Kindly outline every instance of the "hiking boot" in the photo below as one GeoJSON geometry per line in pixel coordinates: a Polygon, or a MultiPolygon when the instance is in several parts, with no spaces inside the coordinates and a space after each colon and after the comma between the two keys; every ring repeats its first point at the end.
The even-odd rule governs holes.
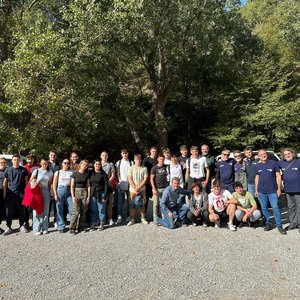
{"type": "Polygon", "coordinates": [[[237,230],[235,226],[231,223],[228,223],[228,229],[231,231],[236,231],[237,230]]]}
{"type": "Polygon", "coordinates": [[[279,234],[286,235],[287,234],[286,230],[282,228],[284,227],[280,226],[278,227],[277,227],[279,232],[281,233],[279,234]]]}
{"type": "Polygon", "coordinates": [[[264,228],[264,231],[269,231],[273,229],[274,228],[272,224],[269,223],[268,222],[264,228]]]}
{"type": "Polygon", "coordinates": [[[12,229],[8,227],[7,229],[6,227],[6,229],[3,233],[4,236],[6,236],[12,233],[12,229]]]}

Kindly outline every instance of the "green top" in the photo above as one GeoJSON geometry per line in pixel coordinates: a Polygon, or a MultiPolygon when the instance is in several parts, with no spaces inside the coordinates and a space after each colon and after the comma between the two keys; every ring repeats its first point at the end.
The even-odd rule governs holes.
{"type": "Polygon", "coordinates": [[[245,209],[251,208],[252,206],[256,205],[256,202],[250,192],[246,192],[245,195],[237,194],[239,193],[235,192],[231,195],[238,200],[238,205],[239,205],[245,209]]]}
{"type": "MultiPolygon", "coordinates": [[[[130,167],[129,166],[128,172],[128,176],[131,176],[133,181],[137,186],[140,185],[143,180],[148,177],[148,175],[147,168],[142,166],[138,167],[134,165],[130,167]]],[[[140,191],[144,191],[146,188],[145,184],[140,190],[140,191]]],[[[134,192],[134,190],[130,185],[130,192],[134,192]]]]}

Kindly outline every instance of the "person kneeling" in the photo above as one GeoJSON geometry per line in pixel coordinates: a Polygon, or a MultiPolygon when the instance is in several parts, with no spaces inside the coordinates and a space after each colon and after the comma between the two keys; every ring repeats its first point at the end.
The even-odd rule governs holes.
{"type": "Polygon", "coordinates": [[[231,231],[236,231],[236,227],[233,224],[233,220],[234,218],[237,201],[228,190],[221,190],[221,183],[216,179],[213,183],[213,190],[208,197],[209,205],[208,209],[209,213],[209,220],[215,223],[215,228],[220,228],[220,223],[221,219],[227,219],[227,216],[229,216],[229,220],[228,227],[231,231]]]}
{"type": "Polygon", "coordinates": [[[207,227],[208,219],[208,197],[207,193],[203,190],[202,185],[201,185],[197,182],[191,184],[191,188],[193,193],[190,197],[188,201],[189,206],[189,210],[187,216],[188,220],[196,226],[200,224],[200,222],[203,222],[203,227],[207,227]]]}
{"type": "Polygon", "coordinates": [[[176,226],[180,227],[184,221],[186,217],[187,213],[189,209],[189,205],[182,202],[181,200],[183,195],[190,195],[190,192],[185,190],[180,187],[180,180],[178,177],[174,177],[171,182],[171,185],[166,188],[163,193],[160,203],[161,211],[165,218],[157,217],[157,223],[167,228],[172,229],[176,226]]]}
{"type": "Polygon", "coordinates": [[[235,212],[236,219],[240,222],[241,222],[239,226],[240,228],[242,226],[242,222],[247,223],[245,222],[249,222],[249,224],[252,228],[254,226],[254,222],[258,220],[261,216],[261,212],[257,209],[257,205],[256,202],[250,192],[244,190],[243,186],[241,182],[235,182],[234,185],[235,192],[232,194],[238,201],[237,205],[237,209],[235,212]]]}

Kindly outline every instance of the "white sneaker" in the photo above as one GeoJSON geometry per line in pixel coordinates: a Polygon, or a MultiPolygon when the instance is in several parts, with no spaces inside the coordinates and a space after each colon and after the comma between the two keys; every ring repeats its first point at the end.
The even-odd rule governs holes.
{"type": "Polygon", "coordinates": [[[208,227],[208,224],[206,222],[203,222],[203,227],[206,227],[204,228],[208,227]]]}
{"type": "Polygon", "coordinates": [[[39,230],[38,232],[33,233],[36,235],[34,236],[38,236],[42,234],[39,230]]]}
{"type": "Polygon", "coordinates": [[[110,226],[114,225],[114,223],[113,219],[109,219],[109,224],[110,226]]]}
{"type": "Polygon", "coordinates": [[[7,227],[3,234],[4,235],[6,235],[4,236],[8,235],[12,233],[12,229],[8,227],[8,229],[7,227]]]}
{"type": "Polygon", "coordinates": [[[130,220],[127,224],[127,226],[131,226],[136,222],[134,220],[130,220]]]}
{"type": "Polygon", "coordinates": [[[122,222],[122,217],[120,214],[117,219],[116,223],[119,224],[122,222]]]}
{"type": "Polygon", "coordinates": [[[29,232],[27,228],[23,225],[23,226],[20,227],[19,231],[21,232],[28,233],[29,232]]]}
{"type": "Polygon", "coordinates": [[[44,230],[43,233],[44,234],[48,234],[49,233],[48,230],[44,230]]]}
{"type": "Polygon", "coordinates": [[[54,222],[54,228],[57,229],[58,225],[57,226],[57,222],[54,222]]]}
{"type": "Polygon", "coordinates": [[[232,223],[228,223],[228,229],[232,231],[236,231],[237,229],[236,228],[232,223]]]}
{"type": "Polygon", "coordinates": [[[141,223],[147,225],[145,224],[149,224],[147,220],[144,218],[142,218],[141,221],[141,223]]]}
{"type": "Polygon", "coordinates": [[[193,222],[192,225],[196,227],[197,225],[197,223],[193,222]]]}
{"type": "Polygon", "coordinates": [[[216,220],[218,221],[215,221],[215,228],[219,229],[220,227],[220,220],[216,220]]]}

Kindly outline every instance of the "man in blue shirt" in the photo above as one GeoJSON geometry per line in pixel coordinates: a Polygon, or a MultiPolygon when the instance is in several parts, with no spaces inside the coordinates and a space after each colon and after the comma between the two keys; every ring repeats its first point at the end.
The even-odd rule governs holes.
{"type": "Polygon", "coordinates": [[[288,207],[288,212],[290,224],[288,230],[296,229],[298,226],[300,234],[300,160],[296,156],[296,152],[290,148],[286,148],[282,151],[284,159],[279,162],[279,166],[282,171],[283,176],[285,194],[287,199],[288,207]]]}
{"type": "Polygon", "coordinates": [[[234,182],[234,166],[236,162],[234,159],[230,158],[229,159],[230,151],[224,149],[221,154],[221,158],[216,164],[216,178],[219,179],[220,183],[221,183],[221,187],[223,190],[227,190],[231,193],[234,192],[233,184],[234,182]]]}
{"type": "Polygon", "coordinates": [[[274,214],[276,225],[280,233],[284,235],[286,234],[286,231],[283,229],[282,224],[281,214],[278,205],[278,198],[281,194],[281,177],[278,164],[272,160],[268,160],[266,150],[262,149],[258,151],[258,156],[260,160],[256,165],[255,190],[255,196],[258,197],[262,209],[262,213],[264,217],[266,222],[265,231],[270,231],[273,227],[270,220],[270,215],[268,209],[268,200],[269,200],[274,214]]]}
{"type": "Polygon", "coordinates": [[[167,228],[172,229],[176,226],[180,227],[185,219],[190,206],[183,201],[182,200],[182,195],[190,195],[190,192],[185,190],[180,187],[180,180],[177,176],[172,179],[171,185],[166,188],[163,193],[162,197],[160,201],[161,212],[164,216],[164,219],[157,217],[157,223],[167,228]]]}

